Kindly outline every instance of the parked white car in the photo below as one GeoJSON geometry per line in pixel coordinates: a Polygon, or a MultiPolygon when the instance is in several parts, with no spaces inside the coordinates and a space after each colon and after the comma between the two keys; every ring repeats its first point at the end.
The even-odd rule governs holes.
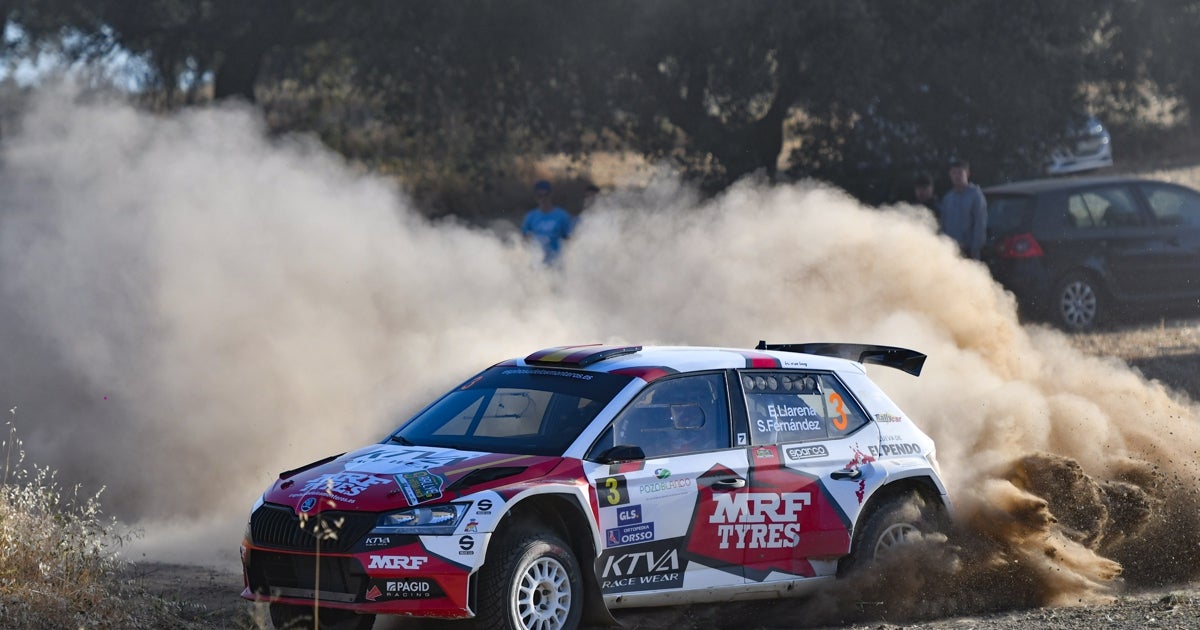
{"type": "Polygon", "coordinates": [[[1096,117],[1088,116],[1079,127],[1071,133],[1068,146],[1059,148],[1052,153],[1045,169],[1048,175],[1063,175],[1095,170],[1113,166],[1112,143],[1110,133],[1096,117]]]}

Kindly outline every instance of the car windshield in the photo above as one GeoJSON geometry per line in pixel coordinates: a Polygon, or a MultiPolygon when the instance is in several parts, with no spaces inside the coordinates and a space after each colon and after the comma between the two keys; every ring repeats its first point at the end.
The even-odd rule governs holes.
{"type": "Polygon", "coordinates": [[[401,426],[388,440],[397,443],[454,448],[459,450],[537,455],[561,455],[596,416],[633,378],[628,376],[554,368],[515,366],[496,366],[477,375],[446,395],[401,426]]]}

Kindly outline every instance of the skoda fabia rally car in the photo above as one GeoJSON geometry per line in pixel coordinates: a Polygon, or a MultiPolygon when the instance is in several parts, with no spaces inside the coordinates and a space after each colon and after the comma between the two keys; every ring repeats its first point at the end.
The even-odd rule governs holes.
{"type": "Polygon", "coordinates": [[[885,365],[919,375],[926,356],[902,348],[847,344],[761,344],[754,350],[691,347],[577,346],[551,348],[486,368],[426,407],[379,443],[281,473],[253,508],[241,550],[247,599],[268,602],[275,626],[334,628],[370,628],[376,614],[466,619],[483,628],[558,630],[589,623],[613,623],[610,609],[791,595],[881,557],[907,540],[945,525],[951,508],[935,459],[934,444],[867,376],[863,364],[885,365]]]}

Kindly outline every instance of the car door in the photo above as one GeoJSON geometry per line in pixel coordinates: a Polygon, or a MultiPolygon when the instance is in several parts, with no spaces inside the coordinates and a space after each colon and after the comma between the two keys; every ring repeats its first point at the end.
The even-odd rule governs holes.
{"type": "Polygon", "coordinates": [[[637,446],[643,450],[645,459],[613,464],[585,464],[585,471],[596,493],[602,548],[595,562],[595,571],[604,595],[647,593],[655,591],[735,586],[743,584],[742,568],[736,563],[696,562],[692,549],[706,544],[692,539],[694,517],[701,496],[715,492],[736,494],[744,491],[747,462],[743,449],[730,449],[730,418],[726,379],[722,371],[661,379],[648,386],[618,414],[587,458],[594,462],[604,450],[617,446],[637,446]]]}
{"type": "Polygon", "coordinates": [[[1156,228],[1167,246],[1161,270],[1162,294],[1184,297],[1200,294],[1200,193],[1177,185],[1154,182],[1147,182],[1136,186],[1153,214],[1156,228]]]}
{"type": "Polygon", "coordinates": [[[749,466],[744,489],[737,494],[711,493],[710,498],[702,498],[696,524],[717,541],[714,555],[723,560],[740,562],[747,582],[762,582],[835,574],[837,558],[849,552],[853,517],[880,476],[874,473],[872,451],[878,447],[879,431],[834,374],[823,371],[767,370],[740,370],[735,399],[735,417],[744,413],[748,434],[744,448],[749,466]]]}
{"type": "Polygon", "coordinates": [[[1153,223],[1144,211],[1133,189],[1126,184],[1104,184],[1073,191],[1068,198],[1068,209],[1074,215],[1088,214],[1096,224],[1087,234],[1088,253],[1108,274],[1109,286],[1116,294],[1126,297],[1155,295],[1163,292],[1168,282],[1161,275],[1170,265],[1173,249],[1164,234],[1153,223]]]}

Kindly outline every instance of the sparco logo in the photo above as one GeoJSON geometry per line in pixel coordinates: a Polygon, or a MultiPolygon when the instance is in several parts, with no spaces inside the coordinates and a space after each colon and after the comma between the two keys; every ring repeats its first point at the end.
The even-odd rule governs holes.
{"type": "Polygon", "coordinates": [[[751,492],[743,494],[714,494],[715,504],[714,514],[708,518],[709,522],[718,524],[719,548],[728,549],[732,541],[734,548],[746,549],[795,547],[800,542],[798,516],[804,506],[811,505],[811,494],[807,492],[795,493],[763,493],[751,492]]]}
{"type": "Polygon", "coordinates": [[[415,570],[419,568],[428,561],[428,557],[422,556],[383,556],[371,555],[369,563],[368,569],[394,569],[415,570]]]}
{"type": "Polygon", "coordinates": [[[809,446],[788,448],[786,451],[787,456],[792,459],[799,459],[819,457],[827,457],[829,453],[827,449],[824,445],[813,445],[809,446]]]}

